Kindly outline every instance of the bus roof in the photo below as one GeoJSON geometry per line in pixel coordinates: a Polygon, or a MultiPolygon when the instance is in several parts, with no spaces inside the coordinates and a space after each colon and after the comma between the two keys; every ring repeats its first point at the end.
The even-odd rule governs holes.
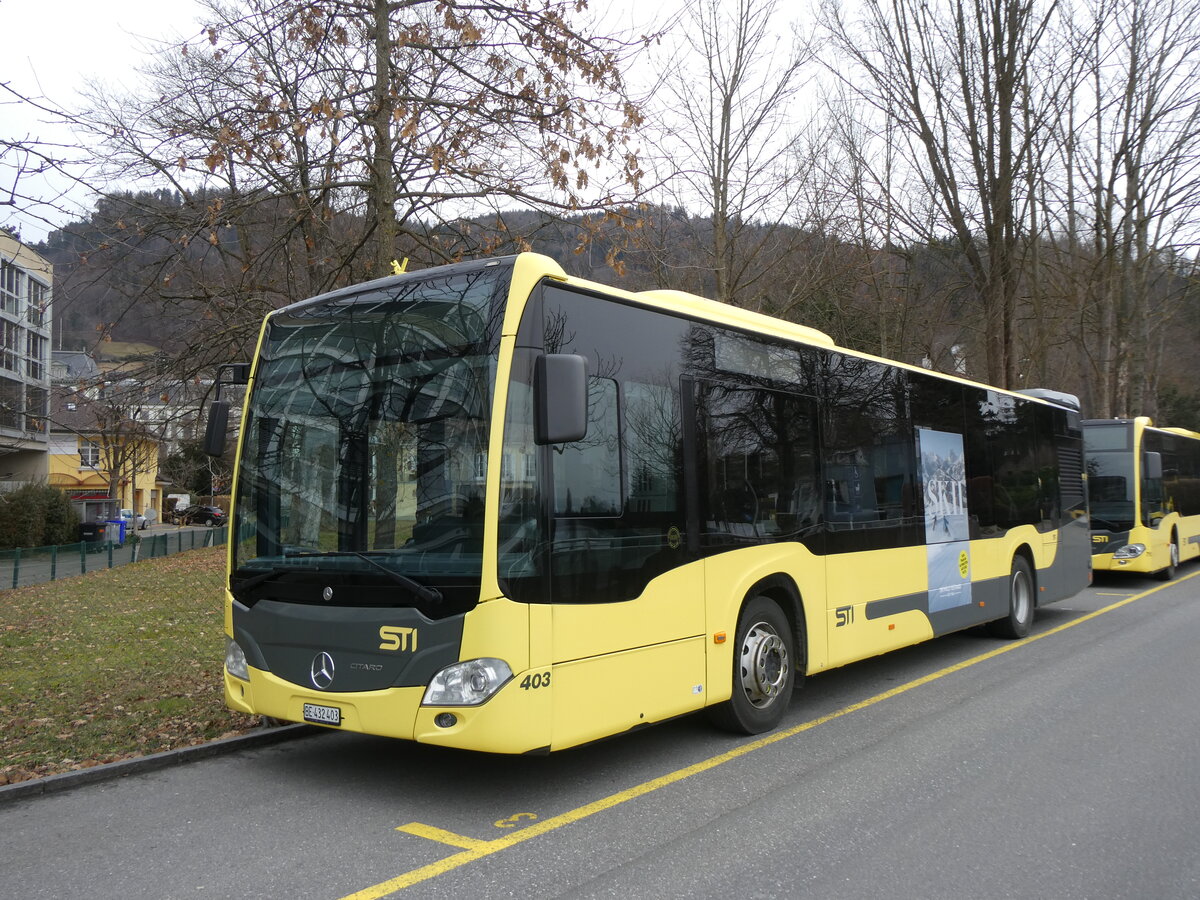
{"type": "Polygon", "coordinates": [[[839,346],[831,336],[820,330],[681,291],[661,289],[632,292],[613,286],[565,275],[556,261],[541,254],[527,253],[520,256],[533,258],[547,266],[544,273],[565,284],[628,299],[638,303],[671,312],[691,314],[698,318],[830,349],[856,357],[953,381],[1028,399],[1078,412],[1081,404],[1073,395],[1045,389],[1012,390],[997,387],[952,374],[839,346]]]}
{"type": "Polygon", "coordinates": [[[656,289],[635,292],[583,278],[568,275],[556,260],[543,254],[528,251],[511,256],[483,258],[407,272],[333,290],[275,310],[268,314],[268,318],[283,311],[296,312],[300,308],[373,289],[380,289],[427,275],[436,267],[448,274],[457,271],[465,272],[507,263],[514,266],[514,279],[530,289],[541,278],[548,277],[565,284],[627,299],[636,303],[665,311],[690,315],[700,319],[830,349],[861,358],[1015,396],[1023,396],[1044,403],[1079,411],[1079,401],[1072,395],[1045,389],[1009,390],[952,374],[839,346],[831,336],[821,330],[678,290],[656,289]]]}
{"type": "Polygon", "coordinates": [[[700,313],[705,318],[718,318],[731,324],[740,324],[761,331],[768,331],[799,339],[805,342],[830,347],[836,346],[833,338],[820,330],[723,303],[682,291],[657,289],[638,292],[633,296],[662,301],[678,309],[700,313]]]}
{"type": "Polygon", "coordinates": [[[1163,427],[1158,430],[1160,430],[1173,434],[1193,439],[1200,440],[1200,433],[1179,427],[1163,427]]]}
{"type": "Polygon", "coordinates": [[[1136,417],[1117,417],[1105,419],[1084,419],[1081,425],[1088,426],[1123,425],[1138,424],[1145,428],[1200,441],[1200,433],[1180,427],[1156,426],[1151,418],[1147,416],[1138,416],[1136,417]]]}

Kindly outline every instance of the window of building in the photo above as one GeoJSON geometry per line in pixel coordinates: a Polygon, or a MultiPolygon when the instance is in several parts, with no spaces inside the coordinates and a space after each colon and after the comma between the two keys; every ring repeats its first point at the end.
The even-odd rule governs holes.
{"type": "Polygon", "coordinates": [[[18,367],[19,351],[19,327],[14,323],[7,321],[0,321],[0,368],[15,372],[18,367]]]}
{"type": "Polygon", "coordinates": [[[0,262],[0,310],[13,314],[18,313],[22,282],[25,274],[13,263],[6,260],[0,262]]]}
{"type": "Polygon", "coordinates": [[[0,428],[17,429],[21,428],[21,412],[23,404],[23,385],[18,381],[7,378],[0,378],[0,428]]]}
{"type": "Polygon", "coordinates": [[[25,430],[30,433],[43,434],[47,432],[47,422],[49,397],[47,391],[43,388],[27,386],[26,393],[25,422],[25,430]]]}
{"type": "Polygon", "coordinates": [[[45,324],[48,288],[30,277],[28,281],[29,303],[27,314],[27,319],[32,325],[41,326],[45,324]]]}
{"type": "Polygon", "coordinates": [[[81,438],[79,441],[79,451],[81,467],[98,468],[100,463],[100,448],[99,443],[81,438]]]}
{"type": "Polygon", "coordinates": [[[26,344],[27,350],[27,376],[40,381],[45,375],[46,350],[48,342],[45,337],[28,331],[26,344]]]}

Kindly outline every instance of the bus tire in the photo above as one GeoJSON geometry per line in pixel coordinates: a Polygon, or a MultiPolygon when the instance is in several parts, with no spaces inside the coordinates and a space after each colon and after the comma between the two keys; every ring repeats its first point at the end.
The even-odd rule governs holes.
{"type": "Polygon", "coordinates": [[[744,606],[739,616],[732,669],[732,692],[730,700],[709,709],[710,718],[719,728],[738,733],[757,734],[776,728],[787,708],[795,679],[794,663],[795,657],[791,625],[778,604],[767,595],[760,594],[751,598],[744,606]]]}
{"type": "Polygon", "coordinates": [[[1034,616],[1034,584],[1030,566],[1024,556],[1016,555],[1013,560],[1012,568],[1008,582],[1009,610],[1006,617],[988,623],[989,630],[996,636],[1012,639],[1024,638],[1030,631],[1034,616]]]}
{"type": "Polygon", "coordinates": [[[1179,564],[1179,548],[1177,535],[1173,532],[1169,546],[1169,561],[1167,566],[1158,572],[1158,579],[1165,581],[1170,581],[1175,577],[1177,568],[1179,564]]]}

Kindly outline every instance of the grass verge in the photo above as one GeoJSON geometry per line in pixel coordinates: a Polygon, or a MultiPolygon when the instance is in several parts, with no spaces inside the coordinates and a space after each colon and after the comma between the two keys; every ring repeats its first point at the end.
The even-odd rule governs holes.
{"type": "Polygon", "coordinates": [[[259,719],[232,712],[223,705],[222,678],[224,648],[222,588],[226,550],[220,546],[149,560],[50,583],[0,592],[0,785],[195,744],[254,728],[259,719]]]}

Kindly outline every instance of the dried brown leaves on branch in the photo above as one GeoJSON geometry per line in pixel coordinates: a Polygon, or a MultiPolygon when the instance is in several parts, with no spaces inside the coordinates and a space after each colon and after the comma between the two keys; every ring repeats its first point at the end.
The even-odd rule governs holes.
{"type": "Polygon", "coordinates": [[[123,211],[94,216],[86,257],[97,272],[97,251],[124,260],[126,278],[106,285],[109,304],[122,307],[108,321],[125,321],[150,306],[181,311],[169,336],[177,354],[201,355],[208,366],[249,353],[264,311],[335,287],[388,273],[395,257],[429,264],[521,246],[528,236],[491,226],[505,209],[532,210],[558,216],[616,209],[634,198],[642,173],[632,139],[642,114],[627,94],[621,70],[642,42],[591,34],[580,15],[584,4],[551,0],[510,4],[489,2],[294,0],[209,1],[209,26],[198,39],[158,58],[149,66],[150,88],[134,97],[93,90],[90,126],[111,177],[124,183],[151,178],[160,191],[111,198],[123,211]]]}

